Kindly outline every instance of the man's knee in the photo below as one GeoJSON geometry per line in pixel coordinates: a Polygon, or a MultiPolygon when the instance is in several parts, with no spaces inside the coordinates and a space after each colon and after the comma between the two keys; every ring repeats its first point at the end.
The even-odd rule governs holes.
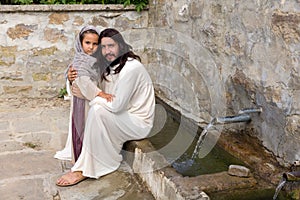
{"type": "Polygon", "coordinates": [[[96,117],[101,117],[109,115],[110,112],[108,111],[100,105],[95,104],[91,106],[89,111],[89,115],[98,116],[96,117]]]}

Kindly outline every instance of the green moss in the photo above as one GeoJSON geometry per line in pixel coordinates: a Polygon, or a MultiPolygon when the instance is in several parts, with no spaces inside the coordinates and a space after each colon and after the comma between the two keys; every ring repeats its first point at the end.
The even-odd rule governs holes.
{"type": "Polygon", "coordinates": [[[31,142],[28,142],[24,143],[24,146],[26,146],[33,149],[37,148],[39,145],[37,144],[35,144],[31,142]]]}

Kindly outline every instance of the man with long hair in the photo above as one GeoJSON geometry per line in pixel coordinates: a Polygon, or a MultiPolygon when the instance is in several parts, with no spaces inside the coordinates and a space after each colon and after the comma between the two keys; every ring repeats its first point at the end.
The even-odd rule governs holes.
{"type": "MultiPolygon", "coordinates": [[[[97,178],[117,170],[122,160],[121,150],[124,143],[129,140],[138,140],[146,137],[150,132],[153,125],[155,104],[155,96],[152,82],[150,77],[140,60],[139,56],[133,53],[131,46],[125,42],[122,36],[116,29],[109,28],[104,30],[100,33],[100,45],[97,63],[101,69],[101,87],[104,92],[115,95],[111,103],[98,96],[90,102],[90,108],[85,126],[82,151],[78,159],[75,163],[70,172],[58,179],[56,183],[59,186],[68,186],[76,184],[87,178],[97,178]]],[[[76,97],[80,91],[77,90],[72,92],[76,97]]],[[[70,75],[69,80],[74,80],[70,75]]]]}

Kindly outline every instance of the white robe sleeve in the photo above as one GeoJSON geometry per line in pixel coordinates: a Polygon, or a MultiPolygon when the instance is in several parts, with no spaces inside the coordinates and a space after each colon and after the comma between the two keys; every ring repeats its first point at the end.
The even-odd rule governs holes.
{"type": "Polygon", "coordinates": [[[97,86],[90,78],[91,77],[85,76],[80,76],[82,77],[78,77],[75,79],[75,83],[79,88],[81,93],[87,100],[91,100],[95,98],[100,91],[101,93],[101,91],[97,86]]]}

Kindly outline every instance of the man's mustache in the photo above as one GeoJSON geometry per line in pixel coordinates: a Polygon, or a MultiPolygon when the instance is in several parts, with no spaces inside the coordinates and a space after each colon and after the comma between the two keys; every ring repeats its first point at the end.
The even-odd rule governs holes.
{"type": "Polygon", "coordinates": [[[106,53],[105,57],[112,56],[116,57],[116,55],[111,53],[107,54],[106,53]]]}

